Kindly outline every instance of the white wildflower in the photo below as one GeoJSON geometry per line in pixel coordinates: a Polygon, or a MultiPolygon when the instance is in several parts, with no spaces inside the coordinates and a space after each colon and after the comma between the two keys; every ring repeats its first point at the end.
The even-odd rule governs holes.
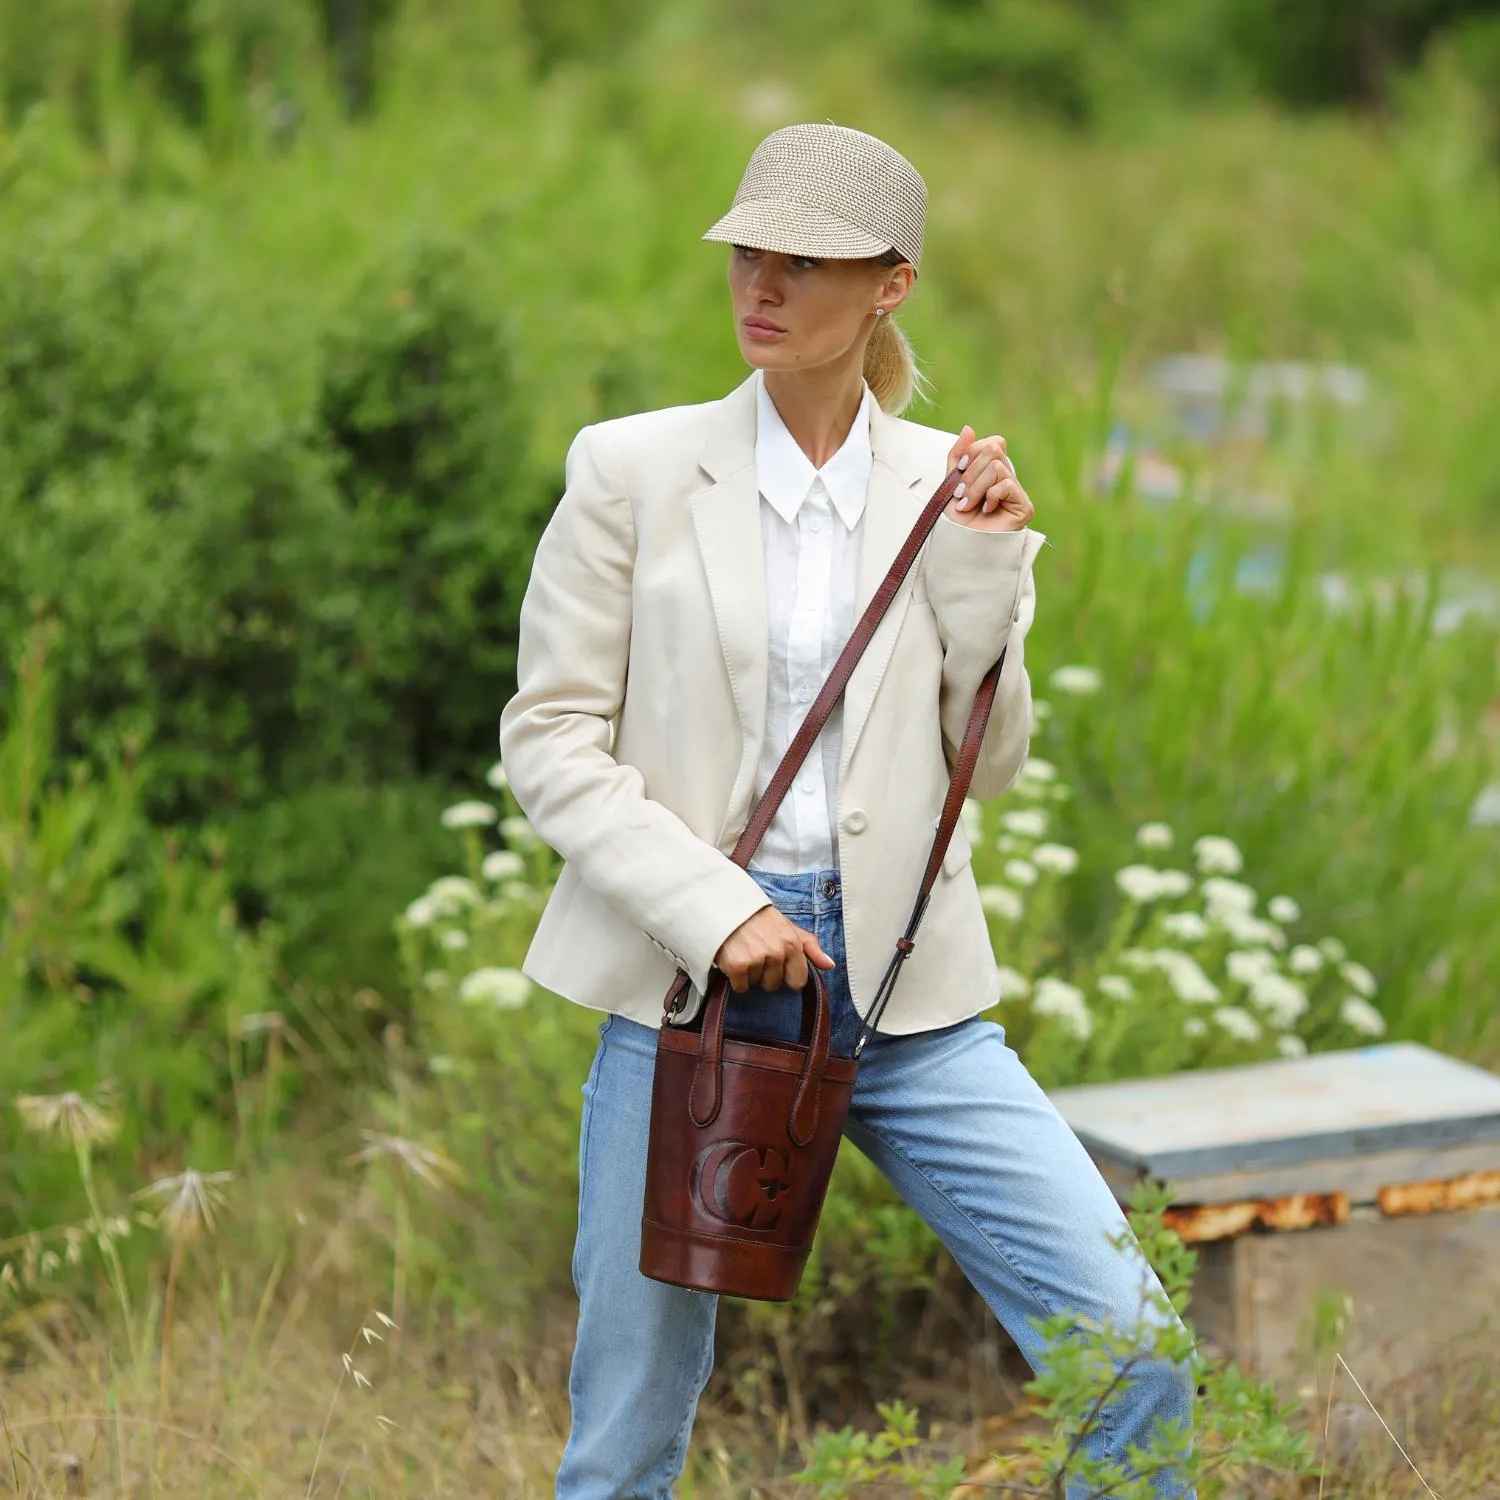
{"type": "Polygon", "coordinates": [[[469,935],[461,930],[455,929],[443,933],[440,939],[441,946],[447,951],[457,951],[467,948],[470,942],[469,935]]]}
{"type": "Polygon", "coordinates": [[[475,970],[463,978],[459,987],[459,998],[467,1004],[486,1004],[497,1010],[516,1009],[526,1004],[531,990],[531,982],[522,972],[513,968],[487,967],[475,970]]]}
{"type": "Polygon", "coordinates": [[[1031,987],[1026,977],[1013,967],[1001,965],[998,969],[999,983],[999,993],[1002,999],[1023,998],[1029,995],[1031,987]]]}
{"type": "Polygon", "coordinates": [[[1033,992],[1032,1005],[1034,1013],[1056,1019],[1065,1029],[1080,1040],[1086,1040],[1093,1034],[1094,1022],[1081,989],[1053,976],[1047,976],[1037,981],[1033,992]]]}
{"type": "Polygon", "coordinates": [[[1300,906],[1292,897],[1284,895],[1272,896],[1267,905],[1268,914],[1276,921],[1283,924],[1293,924],[1300,920],[1301,914],[1300,906]]]}
{"type": "Polygon", "coordinates": [[[1115,882],[1120,891],[1129,900],[1142,905],[1156,900],[1159,895],[1158,871],[1154,867],[1138,864],[1130,864],[1116,872],[1115,882]]]}
{"type": "Polygon", "coordinates": [[[1049,682],[1055,690],[1073,696],[1088,696],[1097,693],[1103,685],[1102,674],[1096,669],[1083,665],[1072,664],[1059,667],[1051,675],[1049,682]]]}
{"type": "Polygon", "coordinates": [[[1242,1008],[1230,1005],[1217,1008],[1213,1013],[1213,1020],[1232,1037],[1243,1042],[1252,1043],[1259,1041],[1262,1035],[1262,1029],[1258,1021],[1247,1011],[1242,1008]]]}
{"type": "Polygon", "coordinates": [[[1024,808],[1007,812],[1001,817],[1002,826],[1011,833],[1028,839],[1040,839],[1045,837],[1048,824],[1048,815],[1044,809],[1024,808]]]}
{"type": "Polygon", "coordinates": [[[1307,1013],[1309,1004],[1305,991],[1293,980],[1273,971],[1261,975],[1250,984],[1250,1000],[1255,1007],[1266,1015],[1270,1022],[1279,1029],[1291,1027],[1307,1013]]]}
{"type": "Polygon", "coordinates": [[[475,800],[468,800],[453,805],[445,809],[441,815],[442,826],[451,829],[463,829],[489,826],[495,822],[498,815],[496,809],[490,804],[475,800]]]}
{"type": "Polygon", "coordinates": [[[1251,887],[1241,882],[1219,876],[1211,876],[1202,882],[1202,890],[1210,920],[1218,920],[1222,913],[1232,911],[1246,913],[1253,911],[1256,901],[1256,893],[1251,887]]]}
{"type": "Polygon", "coordinates": [[[540,840],[529,821],[522,815],[512,815],[500,820],[499,831],[508,846],[517,850],[528,850],[539,845],[540,840]]]}
{"type": "Polygon", "coordinates": [[[499,893],[504,902],[522,904],[530,901],[535,897],[536,891],[534,887],[525,881],[517,880],[508,880],[501,885],[499,893]]]}
{"type": "Polygon", "coordinates": [[[1183,1023],[1183,1032],[1185,1036],[1194,1039],[1202,1038],[1207,1033],[1207,1023],[1199,1016],[1194,1015],[1186,1018],[1183,1023]]]}
{"type": "Polygon", "coordinates": [[[971,843],[976,844],[981,841],[983,834],[983,804],[973,797],[966,797],[960,811],[960,822],[971,843]]]}
{"type": "Polygon", "coordinates": [[[1281,950],[1287,946],[1286,935],[1277,924],[1246,912],[1230,909],[1220,911],[1216,918],[1219,926],[1237,942],[1247,946],[1262,945],[1281,950]]]}
{"type": "Polygon", "coordinates": [[[438,916],[456,916],[466,909],[478,905],[482,899],[482,892],[471,880],[462,876],[444,876],[434,881],[428,888],[426,895],[438,916]]]}
{"type": "Polygon", "coordinates": [[[1138,947],[1125,949],[1120,955],[1120,961],[1123,966],[1139,971],[1147,971],[1159,967],[1159,952],[1173,950],[1155,950],[1138,947]]]}
{"type": "Polygon", "coordinates": [[[1200,942],[1208,936],[1209,926],[1202,916],[1195,912],[1186,911],[1167,914],[1162,920],[1163,930],[1170,936],[1180,941],[1193,943],[1200,942]]]}
{"type": "Polygon", "coordinates": [[[1174,834],[1171,826],[1159,820],[1142,824],[1136,831],[1135,840],[1140,848],[1148,850],[1164,850],[1173,846],[1174,834]]]}
{"type": "Polygon", "coordinates": [[[404,919],[413,928],[421,928],[431,925],[438,915],[436,904],[425,896],[414,900],[405,908],[404,919]]]}
{"type": "Polygon", "coordinates": [[[1276,1046],[1279,1054],[1285,1058],[1298,1058],[1306,1056],[1308,1052],[1307,1044],[1300,1036],[1293,1034],[1287,1034],[1277,1038],[1276,1046]]]}
{"type": "Polygon", "coordinates": [[[985,912],[1012,922],[1020,921],[1024,909],[1022,899],[1016,891],[1009,887],[997,885],[987,885],[979,887],[980,902],[985,912]]]}
{"type": "Polygon", "coordinates": [[[1357,996],[1348,996],[1341,1003],[1339,1012],[1340,1018],[1350,1028],[1363,1035],[1377,1037],[1385,1034],[1386,1024],[1380,1012],[1364,998],[1357,996]]]}
{"type": "Polygon", "coordinates": [[[1118,1002],[1129,1002],[1135,998],[1135,987],[1127,976],[1115,974],[1103,974],[1096,980],[1096,987],[1101,995],[1118,1002]]]}
{"type": "Polygon", "coordinates": [[[1260,977],[1277,972],[1277,960],[1273,953],[1263,948],[1231,951],[1226,957],[1225,966],[1230,978],[1242,985],[1252,986],[1260,977]]]}
{"type": "Polygon", "coordinates": [[[1051,703],[1042,699],[1032,699],[1032,717],[1034,726],[1045,722],[1052,717],[1053,711],[1051,703]]]}
{"type": "Polygon", "coordinates": [[[1339,971],[1340,975],[1358,995],[1367,999],[1375,994],[1378,986],[1375,977],[1368,968],[1352,960],[1341,963],[1339,971]]]}
{"type": "Polygon", "coordinates": [[[1018,779],[1023,782],[1050,783],[1056,781],[1058,774],[1056,766],[1051,762],[1037,756],[1029,756],[1021,768],[1018,779]]]}
{"type": "Polygon", "coordinates": [[[1024,887],[1032,886],[1037,882],[1038,874],[1036,867],[1026,859],[1014,858],[1006,862],[1003,872],[1006,878],[1015,884],[1024,887]]]}
{"type": "Polygon", "coordinates": [[[1165,867],[1157,872],[1157,886],[1159,897],[1166,899],[1180,899],[1191,891],[1193,884],[1192,878],[1186,871],[1165,867]]]}
{"type": "Polygon", "coordinates": [[[1289,966],[1293,973],[1305,976],[1317,973],[1324,965],[1324,955],[1315,945],[1299,944],[1291,950],[1288,960],[1289,966]]]}
{"type": "Polygon", "coordinates": [[[1493,783],[1480,791],[1470,811],[1468,822],[1473,827],[1500,827],[1500,783],[1493,783]]]}
{"type": "Polygon", "coordinates": [[[1326,958],[1333,963],[1339,963],[1347,959],[1347,950],[1344,944],[1335,937],[1325,937],[1319,941],[1317,946],[1326,958]]]}
{"type": "Polygon", "coordinates": [[[1205,875],[1236,875],[1243,869],[1243,856],[1232,840],[1221,836],[1206,835],[1195,840],[1193,848],[1198,868],[1205,875]]]}
{"type": "Polygon", "coordinates": [[[1039,869],[1062,876],[1070,875],[1077,869],[1079,861],[1078,852],[1071,847],[1056,843],[1045,843],[1040,845],[1033,851],[1032,861],[1039,869]]]}
{"type": "Polygon", "coordinates": [[[1191,956],[1170,950],[1158,950],[1158,966],[1165,975],[1172,990],[1183,1003],[1193,1005],[1211,1004],[1219,1000],[1220,990],[1191,956]]]}
{"type": "Polygon", "coordinates": [[[508,777],[501,762],[497,761],[489,769],[485,778],[489,786],[497,790],[506,790],[509,785],[508,777]]]}
{"type": "Polygon", "coordinates": [[[1022,853],[1031,847],[1030,840],[1019,838],[1009,833],[1002,832],[996,839],[996,849],[1003,854],[1022,853]]]}
{"type": "Polygon", "coordinates": [[[510,849],[494,850],[485,856],[481,866],[481,873],[486,880],[498,882],[521,876],[525,870],[525,860],[519,853],[510,849]]]}

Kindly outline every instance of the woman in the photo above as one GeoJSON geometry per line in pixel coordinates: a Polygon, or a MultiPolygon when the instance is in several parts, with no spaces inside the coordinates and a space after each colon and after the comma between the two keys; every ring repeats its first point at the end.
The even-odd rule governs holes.
{"type": "MultiPolygon", "coordinates": [[[[566,491],[539,544],[521,614],[517,693],[501,716],[501,751],[517,801],[566,863],[527,956],[526,972],[546,989],[609,1013],[584,1091],[579,1222],[573,1269],[581,1310],[570,1384],[573,1424],[556,1485],[560,1500],[666,1497],[682,1468],[698,1397],[711,1370],[716,1299],[644,1278],[637,1268],[656,1025],[676,969],[692,977],[696,1007],[715,967],[733,987],[731,1028],[794,1039],[809,963],[825,971],[837,1050],[849,1051],[910,906],[976,686],[1004,647],[1009,652],[972,790],[987,799],[1011,785],[1026,755],[1031,714],[1022,643],[1034,612],[1032,504],[1006,457],[1004,438],[946,434],[899,419],[918,376],[895,317],[920,268],[926,193],[916,169],[874,136],[826,124],[776,130],[753,154],[730,211],[704,237],[731,245],[728,278],[739,349],[754,373],[725,399],[585,427],[568,452],[566,491]],[[747,871],[726,857],[835,658],[934,487],[957,464],[966,484],[936,526],[747,871]]],[[[1111,1245],[1125,1221],[1090,1160],[993,1023],[977,1017],[999,997],[996,964],[961,828],[950,845],[918,941],[876,1036],[864,1051],[847,1131],[940,1237],[1034,1366],[1047,1356],[1031,1321],[1061,1313],[1134,1324],[1151,1274],[1140,1257],[1111,1245]]],[[[1092,1449],[1119,1461],[1162,1420],[1185,1421],[1192,1397],[1180,1369],[1148,1358],[1102,1416],[1092,1449]]]]}

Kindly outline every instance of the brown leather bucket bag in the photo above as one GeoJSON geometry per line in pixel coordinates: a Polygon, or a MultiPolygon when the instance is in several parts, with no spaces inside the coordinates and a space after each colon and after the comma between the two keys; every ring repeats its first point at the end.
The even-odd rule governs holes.
{"type": "MultiPolygon", "coordinates": [[[[861,1051],[875,1031],[914,938],[972,778],[1005,657],[1003,651],[977,692],[912,913],[848,1058],[830,1052],[830,1009],[821,973],[810,966],[799,1041],[791,1043],[726,1034],[729,983],[720,970],[712,970],[704,1003],[692,1024],[673,1024],[685,1008],[691,981],[679,970],[667,992],[656,1054],[639,1268],[648,1277],[692,1289],[761,1300],[784,1301],[795,1295],[810,1251],[851,1101],[861,1051]]],[[[791,783],[962,474],[950,471],[928,503],[850,637],[750,818],[730,857],[746,867],[791,783]]]]}

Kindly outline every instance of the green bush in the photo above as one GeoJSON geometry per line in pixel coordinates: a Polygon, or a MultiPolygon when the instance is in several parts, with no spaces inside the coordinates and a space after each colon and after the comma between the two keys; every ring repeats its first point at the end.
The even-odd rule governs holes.
{"type": "MultiPolygon", "coordinates": [[[[237,925],[222,862],[197,859],[174,836],[155,831],[143,817],[141,791],[150,769],[132,742],[99,748],[106,770],[95,776],[82,761],[63,762],[57,755],[57,707],[46,656],[53,626],[36,630],[17,664],[0,741],[0,1096],[91,1094],[108,1085],[126,1125],[116,1165],[126,1179],[191,1144],[225,1154],[234,1116],[230,1095],[230,1053],[235,1025],[243,1017],[277,1008],[270,944],[237,925]]],[[[46,1202],[53,1222],[67,1220],[70,1200],[52,1156],[8,1122],[0,1139],[0,1232],[27,1224],[36,1203],[46,1202]]]]}

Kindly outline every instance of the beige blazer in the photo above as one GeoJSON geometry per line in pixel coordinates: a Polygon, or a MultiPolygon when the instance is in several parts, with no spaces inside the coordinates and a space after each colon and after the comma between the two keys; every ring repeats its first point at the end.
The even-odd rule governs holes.
{"type": "MultiPolygon", "coordinates": [[[[566,489],[538,545],[519,620],[518,689],[500,717],[500,749],[513,793],[540,836],[566,860],[523,965],[534,982],[573,1001],[657,1026],[675,969],[686,969],[700,995],[723,939],[768,901],[750,875],[726,857],[748,819],[764,729],[768,632],[755,445],[754,379],[718,401],[639,414],[583,428],[567,453],[566,489]]],[[[1027,752],[1031,714],[1022,643],[1036,607],[1031,566],[1045,539],[1039,532],[981,533],[942,516],[846,687],[837,810],[849,982],[856,1005],[866,1011],[911,909],[977,683],[1009,641],[1009,651],[972,792],[990,798],[1013,783],[1027,752]]],[[[995,1003],[999,980],[962,826],[953,836],[916,944],[880,1026],[896,1034],[947,1026],[995,1003]]],[[[871,416],[872,462],[856,600],[862,611],[945,471],[952,435],[890,416],[876,407],[871,416]]]]}

